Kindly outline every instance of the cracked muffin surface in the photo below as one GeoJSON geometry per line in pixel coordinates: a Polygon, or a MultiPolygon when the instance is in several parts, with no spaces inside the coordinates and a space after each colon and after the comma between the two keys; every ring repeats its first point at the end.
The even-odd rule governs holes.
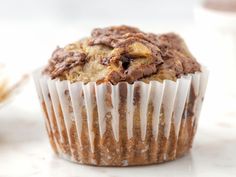
{"type": "Polygon", "coordinates": [[[137,28],[126,26],[113,26],[111,27],[94,29],[89,37],[79,40],[62,48],[58,47],[53,53],[47,65],[44,69],[43,73],[48,75],[53,79],[68,80],[71,82],[75,82],[80,81],[85,83],[92,82],[96,82],[97,84],[110,82],[110,83],[115,84],[122,82],[132,83],[139,80],[147,82],[154,80],[162,81],[166,79],[175,80],[183,75],[200,71],[200,65],[193,56],[192,56],[181,37],[173,33],[160,34],[146,33],[141,31],[137,28]]]}

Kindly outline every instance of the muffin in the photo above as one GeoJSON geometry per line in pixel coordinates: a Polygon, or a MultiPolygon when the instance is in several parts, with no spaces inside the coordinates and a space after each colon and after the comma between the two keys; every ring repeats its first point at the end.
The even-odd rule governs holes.
{"type": "Polygon", "coordinates": [[[161,34],[145,33],[136,28],[127,26],[114,26],[94,29],[89,37],[81,39],[62,48],[58,47],[52,54],[47,65],[35,72],[34,76],[37,91],[46,122],[46,127],[53,151],[60,157],[82,164],[101,166],[126,166],[155,164],[176,159],[189,151],[192,145],[197,126],[200,111],[206,87],[208,74],[207,70],[198,63],[188,50],[183,40],[177,35],[173,33],[161,34]]]}

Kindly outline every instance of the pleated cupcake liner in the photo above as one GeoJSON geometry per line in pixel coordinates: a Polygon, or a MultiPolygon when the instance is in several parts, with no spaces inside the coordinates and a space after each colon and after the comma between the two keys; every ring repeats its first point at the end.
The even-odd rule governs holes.
{"type": "Polygon", "coordinates": [[[82,82],[71,83],[68,81],[61,81],[57,79],[52,80],[47,76],[41,74],[41,70],[35,71],[34,76],[35,84],[44,115],[46,126],[52,147],[55,153],[62,157],[78,163],[105,166],[118,166],[141,165],[157,163],[172,160],[186,153],[191,147],[196,130],[208,80],[208,72],[206,68],[202,68],[202,72],[198,72],[183,76],[175,81],[165,80],[163,82],[151,81],[148,84],[140,81],[130,84],[123,82],[114,85],[107,83],[97,85],[94,81],[86,84],[82,82]]]}

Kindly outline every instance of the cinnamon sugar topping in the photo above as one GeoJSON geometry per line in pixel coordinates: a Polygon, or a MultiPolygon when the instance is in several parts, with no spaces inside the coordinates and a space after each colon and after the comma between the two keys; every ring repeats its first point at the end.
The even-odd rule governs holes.
{"type": "Polygon", "coordinates": [[[72,82],[79,81],[87,82],[94,81],[98,83],[109,82],[113,84],[124,81],[131,83],[138,80],[143,80],[147,81],[149,77],[159,80],[166,79],[173,79],[173,74],[175,78],[177,78],[184,74],[193,73],[200,70],[200,66],[188,50],[183,40],[177,34],[170,33],[159,35],[143,32],[136,28],[127,26],[112,26],[114,27],[102,28],[97,28],[93,30],[90,37],[78,41],[63,48],[59,48],[53,53],[48,65],[44,71],[47,74],[54,78],[66,79],[72,82]],[[157,78],[161,73],[165,73],[165,77],[157,78]]]}

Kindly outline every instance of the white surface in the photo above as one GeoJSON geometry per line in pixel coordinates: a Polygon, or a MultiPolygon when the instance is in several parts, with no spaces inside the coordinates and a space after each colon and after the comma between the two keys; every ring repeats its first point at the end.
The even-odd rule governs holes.
{"type": "Polygon", "coordinates": [[[95,177],[99,176],[110,177],[120,177],[131,176],[142,177],[147,176],[152,177],[156,176],[169,177],[212,177],[235,177],[236,175],[236,116],[235,101],[221,103],[222,109],[216,111],[212,105],[212,98],[207,97],[203,108],[203,113],[201,116],[200,123],[194,145],[192,151],[184,157],[172,162],[168,162],[164,164],[141,167],[132,167],[114,168],[94,167],[74,164],[70,162],[62,160],[54,156],[50,148],[38,102],[33,86],[32,80],[24,90],[11,105],[9,105],[0,111],[0,177],[36,177],[40,176],[49,177],[55,176],[60,177],[95,177]]]}

